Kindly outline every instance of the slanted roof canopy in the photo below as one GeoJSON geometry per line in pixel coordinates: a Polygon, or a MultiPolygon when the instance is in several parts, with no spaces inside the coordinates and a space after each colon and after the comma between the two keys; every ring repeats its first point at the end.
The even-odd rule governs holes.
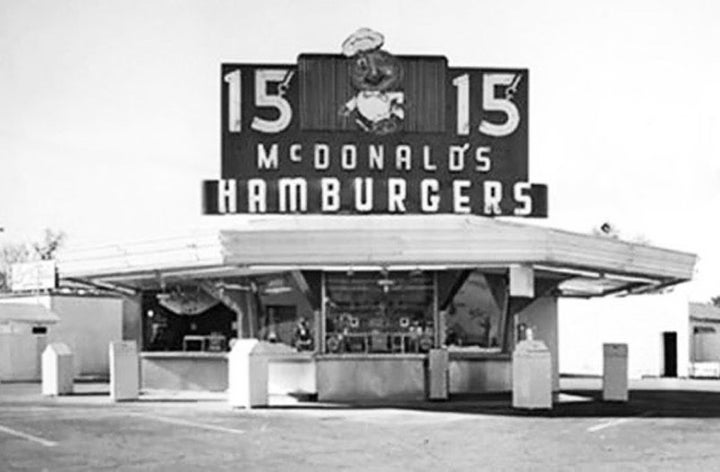
{"type": "Polygon", "coordinates": [[[504,269],[516,264],[532,265],[537,273],[559,275],[564,279],[559,288],[563,296],[595,296],[621,291],[642,291],[690,280],[696,260],[696,255],[606,237],[582,234],[482,217],[447,215],[419,216],[287,216],[246,219],[235,228],[209,232],[199,236],[77,250],[61,255],[58,265],[61,278],[77,281],[139,289],[157,286],[158,280],[177,282],[208,278],[229,278],[292,270],[405,270],[420,269],[435,270],[469,268],[504,269]]]}
{"type": "Polygon", "coordinates": [[[14,303],[0,303],[0,323],[11,322],[17,322],[35,324],[47,324],[59,322],[60,318],[57,314],[40,304],[14,303]]]}

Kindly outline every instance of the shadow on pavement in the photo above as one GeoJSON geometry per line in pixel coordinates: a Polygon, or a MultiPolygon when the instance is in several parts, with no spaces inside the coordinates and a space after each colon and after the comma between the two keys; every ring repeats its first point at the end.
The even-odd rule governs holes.
{"type": "MultiPolygon", "coordinates": [[[[470,394],[452,395],[449,401],[391,401],[345,404],[319,402],[311,397],[299,397],[290,402],[271,403],[265,410],[328,411],[394,409],[413,411],[505,416],[512,417],[542,417],[553,418],[576,417],[629,417],[640,416],[663,418],[720,418],[720,388],[702,390],[693,385],[698,390],[692,389],[659,388],[631,389],[628,403],[603,402],[601,390],[586,388],[568,388],[562,390],[551,410],[520,410],[512,408],[512,398],[510,393],[470,394]]],[[[10,384],[3,382],[0,386],[0,407],[19,406],[40,406],[56,408],[83,406],[97,408],[160,404],[187,404],[189,408],[223,404],[226,400],[223,394],[215,393],[211,395],[194,392],[158,392],[154,394],[143,393],[138,401],[115,403],[110,402],[108,384],[79,385],[72,395],[57,397],[45,397],[40,395],[40,384],[10,384]]]]}
{"type": "Polygon", "coordinates": [[[110,392],[106,391],[76,391],[71,394],[65,396],[70,397],[108,397],[110,392]]]}
{"type": "Polygon", "coordinates": [[[452,395],[449,401],[387,402],[378,402],[359,404],[339,404],[305,403],[294,405],[272,405],[269,409],[278,409],[371,410],[389,408],[414,411],[506,416],[559,418],[570,417],[632,417],[641,415],[647,417],[684,418],[720,418],[720,392],[711,392],[680,390],[631,390],[628,403],[602,401],[602,392],[597,390],[563,390],[560,401],[555,402],[552,410],[522,410],[512,408],[511,393],[452,395]]]}

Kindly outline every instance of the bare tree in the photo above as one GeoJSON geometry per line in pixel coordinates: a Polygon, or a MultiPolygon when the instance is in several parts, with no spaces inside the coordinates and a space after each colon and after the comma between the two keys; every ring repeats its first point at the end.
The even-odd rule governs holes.
{"type": "Polygon", "coordinates": [[[57,251],[63,244],[65,242],[66,236],[63,231],[54,231],[48,228],[46,228],[44,232],[44,239],[40,242],[32,243],[32,247],[36,254],[40,260],[49,260],[53,259],[57,251]]]}

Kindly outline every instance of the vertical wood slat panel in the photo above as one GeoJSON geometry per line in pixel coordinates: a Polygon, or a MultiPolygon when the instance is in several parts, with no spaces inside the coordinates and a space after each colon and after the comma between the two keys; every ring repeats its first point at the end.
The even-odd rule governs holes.
{"type": "Polygon", "coordinates": [[[446,105],[445,101],[446,61],[441,58],[416,58],[403,60],[406,115],[404,122],[404,129],[409,132],[445,132],[445,113],[446,105]]]}
{"type": "MultiPolygon", "coordinates": [[[[349,119],[341,116],[340,111],[344,104],[357,93],[351,85],[349,71],[350,63],[347,58],[327,56],[310,56],[299,58],[300,85],[300,128],[306,131],[349,131],[358,130],[357,126],[349,119]]],[[[444,58],[429,57],[427,58],[400,58],[404,71],[404,78],[401,86],[405,94],[405,103],[406,111],[403,127],[406,132],[445,132],[445,86],[447,65],[444,58]]]]}
{"type": "Polygon", "coordinates": [[[350,82],[347,59],[331,57],[301,57],[299,61],[300,81],[301,85],[300,96],[300,125],[302,130],[326,131],[351,130],[355,128],[349,120],[341,116],[340,111],[344,104],[355,95],[350,82]]]}

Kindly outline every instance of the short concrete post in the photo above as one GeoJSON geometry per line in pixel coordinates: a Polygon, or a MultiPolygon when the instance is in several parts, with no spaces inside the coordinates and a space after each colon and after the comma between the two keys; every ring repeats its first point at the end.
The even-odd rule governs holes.
{"type": "Polygon", "coordinates": [[[628,344],[607,343],[603,345],[603,400],[607,401],[628,402],[628,344]]]}
{"type": "Polygon", "coordinates": [[[268,401],[267,377],[268,367],[262,356],[253,355],[253,352],[261,342],[256,339],[238,339],[233,346],[228,358],[228,401],[231,406],[248,408],[267,405],[268,401]]]}
{"type": "Polygon", "coordinates": [[[429,353],[428,360],[429,388],[429,400],[448,400],[448,371],[449,357],[447,349],[431,349],[429,353]]]}
{"type": "Polygon", "coordinates": [[[137,345],[135,341],[119,341],[109,343],[110,395],[112,401],[137,400],[139,395],[139,363],[137,349],[137,345]]]}
{"type": "Polygon", "coordinates": [[[552,361],[550,352],[547,347],[541,340],[526,339],[518,343],[512,355],[512,379],[513,385],[512,402],[513,408],[532,409],[552,409],[552,361]]]}
{"type": "Polygon", "coordinates": [[[281,344],[275,344],[254,339],[237,339],[228,357],[228,402],[231,406],[249,408],[268,405],[268,383],[269,361],[275,355],[288,353],[288,347],[281,344]]]}
{"type": "Polygon", "coordinates": [[[41,357],[42,375],[42,394],[53,396],[65,395],[73,393],[73,382],[74,374],[73,355],[70,349],[66,344],[60,343],[51,343],[45,349],[41,357]]]}

